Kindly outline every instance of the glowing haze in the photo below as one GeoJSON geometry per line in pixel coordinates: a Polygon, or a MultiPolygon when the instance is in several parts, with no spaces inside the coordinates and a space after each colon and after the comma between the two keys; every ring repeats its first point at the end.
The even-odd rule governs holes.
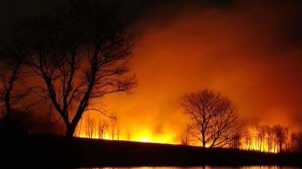
{"type": "Polygon", "coordinates": [[[182,114],[178,102],[180,98],[184,93],[206,88],[217,90],[235,102],[239,109],[239,113],[245,118],[255,122],[272,125],[277,123],[288,127],[294,130],[302,130],[302,106],[301,102],[302,94],[302,63],[301,32],[297,27],[302,26],[295,22],[302,18],[298,13],[298,7],[294,8],[294,4],[277,1],[273,3],[261,1],[239,1],[227,6],[205,6],[201,3],[188,1],[187,3],[173,3],[157,4],[147,10],[146,14],[133,24],[130,29],[139,34],[136,46],[133,51],[134,56],[132,61],[133,69],[136,73],[138,78],[138,86],[131,95],[114,95],[107,97],[102,101],[106,106],[108,113],[115,113],[118,118],[118,124],[120,128],[120,139],[137,141],[171,143],[179,143],[178,136],[187,123],[187,118],[182,114]]]}

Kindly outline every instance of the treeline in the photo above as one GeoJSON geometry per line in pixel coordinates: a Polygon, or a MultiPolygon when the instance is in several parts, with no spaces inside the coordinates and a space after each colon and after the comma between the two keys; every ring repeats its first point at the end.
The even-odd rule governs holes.
{"type": "Polygon", "coordinates": [[[254,150],[264,152],[274,152],[272,153],[281,152],[302,152],[302,133],[300,132],[292,132],[287,128],[280,125],[268,126],[270,125],[259,125],[255,124],[257,125],[253,125],[246,129],[244,133],[242,133],[241,138],[239,137],[235,139],[238,139],[239,145],[234,146],[236,147],[249,150],[254,150]]]}
{"type": "MultiPolygon", "coordinates": [[[[278,125],[268,126],[270,125],[262,125],[257,124],[253,125],[245,125],[241,132],[237,132],[231,136],[229,140],[223,147],[247,150],[257,151],[270,153],[289,152],[302,153],[302,132],[293,132],[284,126],[278,125]]],[[[187,128],[181,133],[180,137],[180,143],[184,145],[200,145],[201,143],[200,141],[196,141],[189,131],[191,129],[187,128]]]]}
{"type": "Polygon", "coordinates": [[[115,116],[108,118],[100,116],[93,116],[93,117],[89,114],[85,115],[87,116],[82,117],[82,118],[77,127],[75,134],[76,137],[93,138],[101,139],[114,140],[120,140],[120,130],[121,130],[118,122],[118,118],[115,116]]]}
{"type": "Polygon", "coordinates": [[[184,113],[190,118],[190,122],[186,128],[181,132],[180,139],[181,143],[187,145],[200,145],[203,147],[229,147],[233,148],[275,153],[280,152],[302,152],[302,132],[292,132],[287,128],[280,125],[268,126],[270,125],[250,125],[248,121],[241,118],[235,105],[230,99],[222,95],[216,91],[206,89],[184,95],[180,102],[184,113]]]}

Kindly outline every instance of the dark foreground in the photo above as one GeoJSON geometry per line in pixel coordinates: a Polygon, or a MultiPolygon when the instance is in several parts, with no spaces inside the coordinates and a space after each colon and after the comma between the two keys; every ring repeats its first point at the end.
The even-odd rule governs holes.
{"type": "Polygon", "coordinates": [[[104,166],[198,166],[202,165],[225,166],[239,166],[262,165],[298,166],[302,166],[302,156],[297,154],[270,154],[257,152],[234,150],[236,149],[205,149],[197,147],[171,145],[138,143],[122,141],[113,141],[82,139],[77,138],[70,140],[63,138],[47,137],[43,136],[27,137],[20,137],[1,137],[0,141],[1,147],[0,168],[7,167],[18,167],[67,168],[89,167],[104,166]]]}

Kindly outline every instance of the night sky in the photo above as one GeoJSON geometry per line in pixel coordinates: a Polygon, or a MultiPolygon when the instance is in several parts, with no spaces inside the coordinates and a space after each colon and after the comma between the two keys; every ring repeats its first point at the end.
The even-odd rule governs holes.
{"type": "MultiPolygon", "coordinates": [[[[301,0],[259,0],[215,1],[211,0],[191,1],[174,1],[170,0],[160,1],[135,0],[129,1],[120,1],[119,10],[123,21],[128,25],[128,30],[134,33],[137,42],[133,52],[132,67],[138,78],[138,86],[131,95],[122,95],[118,94],[106,97],[102,101],[106,104],[109,111],[117,114],[120,120],[120,124],[126,132],[137,130],[137,124],[141,125],[140,130],[160,136],[170,134],[172,140],[178,131],[186,125],[186,120],[179,107],[178,100],[183,94],[201,89],[208,88],[216,90],[230,98],[235,102],[242,116],[252,121],[270,125],[279,123],[295,130],[302,130],[302,40],[301,0]]],[[[0,10],[1,30],[6,31],[16,18],[47,13],[57,5],[65,5],[61,0],[46,1],[34,0],[0,0],[0,10]]]]}

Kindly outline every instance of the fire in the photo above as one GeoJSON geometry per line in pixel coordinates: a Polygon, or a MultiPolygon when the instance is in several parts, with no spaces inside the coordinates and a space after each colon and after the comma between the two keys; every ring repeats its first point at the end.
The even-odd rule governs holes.
{"type": "Polygon", "coordinates": [[[122,134],[121,136],[117,137],[112,137],[112,136],[108,134],[104,135],[101,139],[96,133],[96,131],[92,136],[92,137],[85,133],[86,132],[82,132],[76,137],[85,138],[97,139],[112,140],[116,140],[131,141],[135,142],[152,143],[171,144],[178,144],[178,142],[168,135],[153,135],[153,136],[149,133],[143,133],[145,132],[139,133],[135,133],[133,137],[129,138],[125,137],[126,136],[122,134]]]}
{"type": "Polygon", "coordinates": [[[173,131],[168,131],[154,132],[153,126],[137,126],[134,128],[127,127],[123,128],[117,124],[110,122],[106,123],[109,125],[105,129],[99,127],[101,122],[103,124],[103,119],[98,119],[96,115],[90,117],[88,116],[84,116],[82,122],[78,125],[75,136],[77,137],[84,138],[100,139],[109,140],[118,140],[138,142],[149,143],[173,144],[178,144],[179,142],[177,139],[177,132],[175,135],[173,131]]]}
{"type": "MultiPolygon", "coordinates": [[[[132,123],[133,127],[129,126],[125,126],[120,124],[116,120],[104,122],[104,119],[100,119],[98,115],[92,113],[91,116],[85,115],[81,122],[78,126],[76,132],[76,137],[96,139],[113,140],[131,141],[136,142],[149,143],[172,144],[182,144],[180,135],[181,131],[174,129],[164,129],[164,127],[154,127],[154,124],[133,124],[132,123]],[[101,124],[108,127],[100,128],[101,124]]],[[[259,136],[259,132],[255,126],[250,126],[244,134],[246,135],[241,136],[239,148],[244,150],[248,150],[264,152],[269,153],[276,153],[280,151],[277,143],[274,139],[274,136],[264,135],[261,137],[259,136]]],[[[198,146],[201,145],[197,142],[190,142],[189,140],[188,144],[194,146],[198,146]]]]}
{"type": "MultiPolygon", "coordinates": [[[[152,127],[142,126],[134,131],[130,132],[129,131],[125,132],[124,131],[116,132],[110,128],[105,132],[101,136],[97,127],[90,126],[92,130],[87,130],[87,124],[83,123],[82,125],[86,126],[86,128],[77,128],[77,137],[84,138],[98,139],[111,140],[116,140],[129,141],[147,143],[173,144],[182,144],[179,136],[171,133],[179,133],[179,131],[172,131],[165,133],[152,133],[152,127]]],[[[280,151],[276,142],[270,142],[270,138],[266,137],[261,140],[257,137],[257,133],[255,131],[253,127],[249,128],[250,134],[248,139],[243,137],[240,141],[241,144],[239,148],[244,150],[248,150],[257,151],[268,153],[277,153],[280,151]]],[[[198,146],[201,144],[194,144],[188,144],[194,146],[198,146]]]]}
{"type": "Polygon", "coordinates": [[[265,144],[261,146],[259,144],[255,138],[253,141],[252,139],[252,143],[251,145],[245,144],[243,144],[240,148],[244,150],[248,150],[257,151],[268,153],[278,153],[279,150],[277,149],[276,145],[272,148],[268,148],[270,147],[266,144],[265,144]]]}
{"type": "Polygon", "coordinates": [[[144,137],[139,141],[142,142],[152,142],[148,137],[144,137]]]}

